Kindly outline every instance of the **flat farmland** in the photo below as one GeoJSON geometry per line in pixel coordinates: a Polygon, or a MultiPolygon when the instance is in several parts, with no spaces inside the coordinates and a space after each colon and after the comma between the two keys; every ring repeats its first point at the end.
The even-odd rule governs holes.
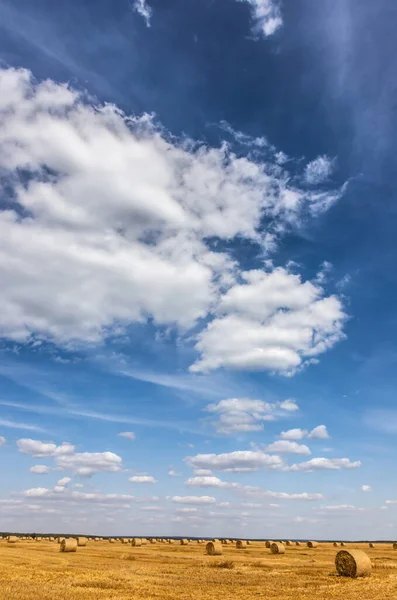
{"type": "Polygon", "coordinates": [[[337,576],[334,564],[337,549],[329,543],[323,543],[313,550],[306,547],[286,547],[286,555],[271,555],[262,542],[253,542],[245,549],[239,550],[233,545],[223,546],[223,556],[212,557],[205,555],[205,545],[192,542],[187,546],[157,543],[134,548],[128,544],[88,541],[87,547],[79,547],[76,553],[60,553],[57,542],[18,541],[15,545],[0,540],[0,600],[121,600],[140,599],[182,600],[193,599],[214,600],[264,598],[275,600],[397,600],[397,550],[393,550],[392,544],[376,544],[373,549],[366,544],[346,544],[346,550],[355,548],[365,550],[372,560],[372,577],[360,579],[350,579],[337,576]]]}

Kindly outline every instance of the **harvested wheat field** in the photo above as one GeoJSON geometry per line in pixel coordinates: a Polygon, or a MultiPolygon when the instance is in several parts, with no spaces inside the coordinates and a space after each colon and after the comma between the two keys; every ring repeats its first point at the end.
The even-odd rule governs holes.
{"type": "Polygon", "coordinates": [[[0,543],[0,600],[114,600],[147,599],[176,600],[193,599],[212,600],[266,598],[273,600],[363,600],[395,600],[397,596],[397,554],[390,544],[377,544],[371,549],[367,544],[346,544],[346,551],[361,549],[368,555],[372,563],[372,576],[356,579],[338,576],[335,567],[336,551],[332,543],[320,544],[314,551],[304,547],[287,547],[284,555],[272,554],[263,542],[251,542],[247,549],[237,550],[233,545],[222,547],[222,556],[214,557],[205,554],[205,546],[197,544],[183,545],[177,544],[171,545],[155,542],[143,547],[126,546],[117,540],[112,546],[105,540],[97,541],[89,540],[86,546],[78,547],[76,552],[62,554],[57,543],[44,540],[39,544],[27,539],[10,545],[4,539],[0,543]]]}

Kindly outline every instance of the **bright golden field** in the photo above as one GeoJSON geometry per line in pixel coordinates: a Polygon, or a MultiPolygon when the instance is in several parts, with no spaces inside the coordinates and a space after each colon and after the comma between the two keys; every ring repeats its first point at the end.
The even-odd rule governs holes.
{"type": "Polygon", "coordinates": [[[0,540],[0,600],[123,600],[140,599],[183,600],[188,599],[235,600],[257,598],[276,600],[397,600],[397,550],[393,550],[391,544],[379,544],[373,549],[368,548],[368,544],[347,544],[345,549],[360,548],[367,552],[373,563],[372,577],[362,579],[347,579],[336,576],[334,564],[336,549],[330,544],[325,543],[312,550],[303,546],[287,548],[283,556],[271,555],[262,542],[254,542],[247,549],[238,550],[232,545],[223,548],[223,556],[213,557],[205,556],[205,546],[192,542],[187,546],[162,544],[158,543],[136,548],[117,542],[111,545],[106,541],[89,541],[87,546],[78,548],[77,553],[60,553],[58,543],[48,541],[20,541],[13,545],[0,540]],[[225,560],[229,563],[227,568],[222,564],[225,560]]]}

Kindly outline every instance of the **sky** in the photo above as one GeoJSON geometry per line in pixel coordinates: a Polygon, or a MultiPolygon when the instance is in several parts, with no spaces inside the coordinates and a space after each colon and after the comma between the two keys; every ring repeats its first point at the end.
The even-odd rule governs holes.
{"type": "Polygon", "coordinates": [[[318,539],[397,539],[397,485],[394,476],[397,453],[397,332],[396,179],[397,5],[389,0],[115,0],[0,0],[0,514],[0,531],[116,535],[318,539]]]}

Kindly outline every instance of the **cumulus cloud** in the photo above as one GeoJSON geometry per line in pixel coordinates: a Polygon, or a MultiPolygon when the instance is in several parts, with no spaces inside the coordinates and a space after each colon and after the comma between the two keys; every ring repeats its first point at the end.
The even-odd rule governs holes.
{"type": "Polygon", "coordinates": [[[216,404],[211,404],[207,406],[206,410],[219,418],[212,422],[218,433],[227,434],[227,435],[237,433],[258,431],[262,430],[264,421],[274,420],[274,416],[272,412],[276,406],[259,400],[254,400],[242,398],[231,399],[223,400],[216,404]]]}
{"type": "Polygon", "coordinates": [[[133,0],[132,6],[135,11],[142,16],[145,21],[147,27],[150,27],[151,25],[152,10],[146,0],[133,0]]]}
{"type": "Polygon", "coordinates": [[[121,457],[114,453],[110,452],[94,453],[85,452],[83,453],[77,453],[69,455],[65,455],[57,457],[57,463],[60,468],[66,470],[71,470],[76,475],[82,477],[90,477],[94,474],[100,472],[117,472],[121,470],[122,466],[122,461],[121,457]]]}
{"type": "Polygon", "coordinates": [[[316,427],[308,434],[308,438],[315,439],[329,439],[330,437],[328,433],[327,429],[325,425],[320,425],[316,427]]]}
{"type": "Polygon", "coordinates": [[[137,476],[130,477],[129,480],[132,483],[138,483],[142,484],[146,483],[155,484],[156,482],[155,478],[153,476],[143,475],[135,475],[137,476]]]}
{"type": "Polygon", "coordinates": [[[234,488],[238,487],[238,483],[233,483],[225,482],[218,478],[214,476],[199,476],[190,478],[186,482],[185,480],[185,485],[189,487],[208,487],[229,488],[234,488]]]}
{"type": "Polygon", "coordinates": [[[32,473],[39,474],[48,474],[51,468],[45,465],[35,465],[31,467],[30,467],[29,471],[32,473]]]}
{"type": "Polygon", "coordinates": [[[280,437],[283,440],[290,440],[294,441],[301,440],[306,437],[310,439],[330,439],[330,436],[325,425],[319,425],[310,431],[305,429],[296,428],[281,432],[280,437]]]}
{"type": "Polygon", "coordinates": [[[208,239],[229,240],[239,237],[268,249],[287,228],[308,213],[315,214],[324,206],[324,197],[291,187],[289,173],[270,156],[261,161],[239,156],[225,143],[213,148],[170,136],[147,115],[129,118],[113,105],[92,106],[86,96],[53,81],[35,82],[27,70],[1,69],[0,74],[0,158],[4,188],[8,190],[7,208],[0,212],[0,235],[2,240],[0,301],[3,308],[0,319],[0,336],[23,343],[34,338],[62,345],[99,344],[112,335],[123,334],[128,325],[151,320],[154,324],[175,327],[184,333],[205,318],[211,322],[198,338],[196,348],[201,356],[192,369],[199,371],[225,366],[233,368],[257,368],[289,373],[335,344],[342,336],[343,309],[337,297],[326,297],[323,290],[281,269],[272,274],[259,271],[242,272],[233,255],[216,250],[208,239]],[[249,308],[244,312],[240,300],[247,297],[249,308]]]}
{"type": "Polygon", "coordinates": [[[255,471],[260,468],[273,469],[279,469],[283,464],[282,459],[275,455],[270,455],[260,451],[235,451],[230,453],[216,454],[199,454],[195,456],[186,457],[184,461],[193,468],[200,468],[234,472],[246,472],[255,471]]]}
{"type": "Polygon", "coordinates": [[[131,432],[122,432],[117,435],[120,437],[122,437],[131,440],[135,440],[136,438],[136,437],[135,433],[131,432]]]}
{"type": "Polygon", "coordinates": [[[61,457],[73,454],[76,448],[71,444],[67,442],[63,442],[60,446],[58,446],[52,442],[48,443],[37,440],[29,439],[19,439],[17,442],[17,446],[20,452],[31,455],[36,458],[61,457]]]}
{"type": "Polygon", "coordinates": [[[179,477],[183,474],[177,472],[173,469],[171,469],[168,471],[168,475],[172,477],[179,477]]]}
{"type": "Polygon", "coordinates": [[[311,452],[308,446],[302,444],[298,444],[297,442],[286,440],[279,440],[269,445],[264,449],[269,452],[284,453],[289,453],[306,455],[310,455],[311,452]]]}
{"type": "Polygon", "coordinates": [[[27,497],[40,497],[47,496],[51,494],[51,490],[47,488],[43,488],[39,487],[37,488],[33,488],[23,491],[23,495],[27,497]]]}
{"type": "Polygon", "coordinates": [[[372,486],[368,485],[362,485],[361,490],[361,491],[366,492],[372,492],[372,486]]]}
{"type": "Polygon", "coordinates": [[[213,472],[209,469],[195,469],[193,473],[197,476],[212,476],[213,472]]]}
{"type": "Polygon", "coordinates": [[[259,498],[274,498],[286,500],[293,500],[314,501],[324,499],[324,495],[320,493],[310,493],[306,492],[298,493],[276,492],[262,489],[258,487],[252,486],[244,486],[244,492],[248,495],[252,497],[259,498]]]}
{"type": "Polygon", "coordinates": [[[69,477],[63,477],[65,478],[61,478],[57,483],[57,486],[63,487],[67,485],[67,484],[71,482],[71,478],[69,477]]]}
{"type": "Polygon", "coordinates": [[[317,185],[323,183],[329,179],[332,174],[334,167],[334,161],[327,156],[319,156],[314,160],[307,165],[305,169],[304,178],[306,183],[310,185],[317,185]]]}
{"type": "Polygon", "coordinates": [[[6,444],[6,438],[2,436],[0,436],[0,447],[6,444]]]}
{"type": "Polygon", "coordinates": [[[268,370],[292,375],[299,368],[316,360],[317,356],[331,348],[344,337],[343,328],[345,317],[340,300],[335,296],[323,297],[323,289],[308,281],[302,282],[300,277],[280,267],[268,273],[256,270],[241,273],[242,283],[237,283],[226,292],[220,301],[216,316],[198,336],[196,347],[202,357],[190,368],[194,372],[205,372],[224,367],[233,369],[260,370],[268,370]]]}
{"type": "Polygon", "coordinates": [[[291,400],[292,399],[288,399],[280,403],[280,408],[286,411],[290,412],[294,412],[298,410],[299,410],[299,408],[295,401],[291,400]]]}
{"type": "Polygon", "coordinates": [[[284,470],[293,471],[304,471],[309,472],[319,470],[330,470],[351,469],[358,468],[362,465],[360,461],[356,461],[352,462],[347,458],[336,458],[332,459],[326,458],[320,457],[322,458],[313,458],[308,461],[292,465],[284,468],[284,470]]]}
{"type": "Polygon", "coordinates": [[[303,429],[297,428],[293,429],[289,429],[291,430],[281,432],[280,436],[282,440],[300,440],[304,438],[308,433],[308,431],[303,429]]]}
{"type": "Polygon", "coordinates": [[[205,505],[209,504],[213,504],[217,501],[214,497],[208,496],[174,496],[170,499],[175,503],[182,504],[188,504],[199,505],[203,504],[205,505]]]}
{"type": "Polygon", "coordinates": [[[251,7],[253,17],[255,21],[255,28],[265,37],[273,35],[283,24],[279,0],[237,0],[241,2],[247,2],[251,7]]]}

